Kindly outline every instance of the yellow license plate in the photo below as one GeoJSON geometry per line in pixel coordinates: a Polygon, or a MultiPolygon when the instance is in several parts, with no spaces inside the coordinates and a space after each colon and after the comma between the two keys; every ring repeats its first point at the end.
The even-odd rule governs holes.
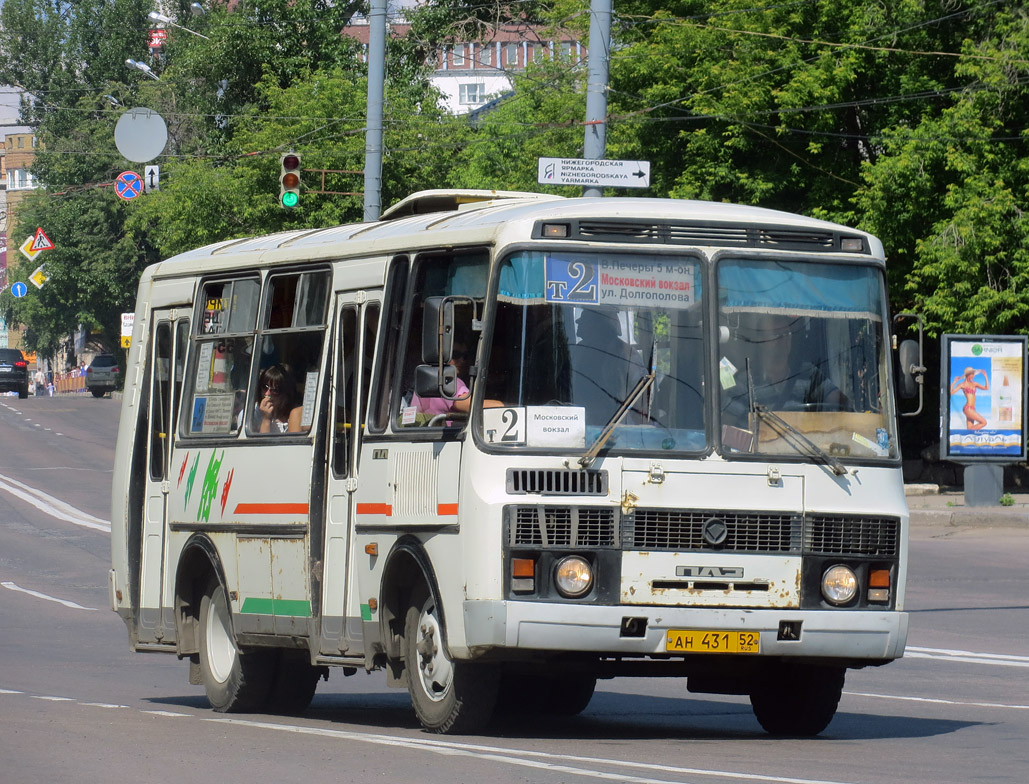
{"type": "Polygon", "coordinates": [[[666,651],[676,653],[744,653],[755,654],[759,653],[759,633],[755,631],[695,630],[668,630],[666,640],[666,651]]]}

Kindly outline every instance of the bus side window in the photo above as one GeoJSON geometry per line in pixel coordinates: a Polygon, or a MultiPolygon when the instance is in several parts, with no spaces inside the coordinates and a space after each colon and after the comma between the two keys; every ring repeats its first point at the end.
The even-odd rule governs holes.
{"type": "Polygon", "coordinates": [[[392,262],[387,276],[384,311],[384,327],[379,336],[379,360],[374,378],[374,386],[370,398],[369,413],[370,429],[375,432],[382,432],[387,426],[394,392],[393,388],[397,370],[397,354],[406,306],[406,295],[409,267],[409,259],[405,257],[397,257],[392,262]]]}
{"type": "Polygon", "coordinates": [[[338,332],[339,340],[339,353],[337,367],[337,383],[335,412],[333,428],[333,448],[332,460],[333,472],[336,477],[344,477],[348,475],[350,462],[350,450],[356,430],[356,418],[354,414],[356,408],[357,380],[357,310],[355,306],[345,306],[341,312],[338,332]]]}
{"type": "Polygon", "coordinates": [[[418,257],[415,265],[404,335],[402,391],[395,410],[394,427],[401,428],[433,424],[439,426],[464,425],[465,417],[444,418],[446,414],[467,414],[473,381],[472,372],[481,333],[473,328],[473,316],[481,317],[482,302],[485,298],[488,269],[488,254],[483,251],[466,251],[452,254],[425,254],[418,257]],[[460,399],[452,400],[438,396],[419,397],[415,390],[415,369],[423,363],[422,350],[423,316],[426,299],[439,296],[455,296],[474,299],[476,307],[466,299],[457,300],[454,307],[455,325],[451,363],[458,369],[457,392],[460,399]]]}
{"type": "Polygon", "coordinates": [[[258,333],[259,351],[253,377],[253,403],[247,435],[309,431],[314,421],[327,319],[330,274],[327,269],[269,275],[266,284],[265,302],[258,333]]]}
{"type": "MultiPolygon", "coordinates": [[[[260,283],[256,276],[236,279],[205,282],[198,298],[193,349],[188,370],[182,380],[183,402],[180,428],[185,435],[230,435],[238,432],[242,405],[250,373],[260,289],[260,283]]],[[[175,384],[179,383],[179,358],[183,355],[176,353],[175,384]]]]}

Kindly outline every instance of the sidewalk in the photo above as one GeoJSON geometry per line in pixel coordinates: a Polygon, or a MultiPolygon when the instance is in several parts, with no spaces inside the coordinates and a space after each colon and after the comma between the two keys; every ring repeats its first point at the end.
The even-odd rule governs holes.
{"type": "Polygon", "coordinates": [[[1029,493],[1011,493],[1014,503],[1009,506],[967,506],[963,491],[942,490],[936,485],[909,484],[904,487],[910,512],[911,525],[924,526],[965,526],[1023,528],[1029,530],[1029,493]]]}

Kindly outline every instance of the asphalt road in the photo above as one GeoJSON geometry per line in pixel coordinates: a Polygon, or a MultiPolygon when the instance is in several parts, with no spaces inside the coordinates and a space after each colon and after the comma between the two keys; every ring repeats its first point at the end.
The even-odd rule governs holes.
{"type": "Polygon", "coordinates": [[[680,681],[631,679],[602,682],[590,707],[577,719],[514,719],[474,737],[438,737],[420,731],[404,692],[386,688],[383,674],[332,675],[303,717],[213,714],[199,689],[187,683],[187,667],[170,656],[129,653],[124,625],[107,607],[109,490],[119,402],[82,397],[45,399],[0,397],[0,783],[181,780],[222,783],[255,781],[364,782],[376,781],[463,782],[792,782],[806,784],[1025,782],[1029,766],[1029,531],[1016,528],[914,527],[907,608],[912,612],[908,655],[887,667],[850,672],[838,715],[823,736],[812,740],[772,739],[761,731],[744,698],[689,695],[680,681]]]}

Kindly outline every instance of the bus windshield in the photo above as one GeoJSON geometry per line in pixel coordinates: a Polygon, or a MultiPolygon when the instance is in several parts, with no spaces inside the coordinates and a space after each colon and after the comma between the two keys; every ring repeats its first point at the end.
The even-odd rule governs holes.
{"type": "Polygon", "coordinates": [[[828,456],[834,459],[895,457],[899,456],[887,389],[886,350],[883,323],[885,309],[881,271],[873,267],[823,263],[724,259],[717,265],[719,343],[717,360],[722,446],[727,453],[828,456]]]}
{"type": "Polygon", "coordinates": [[[488,443],[570,450],[590,448],[609,424],[616,424],[603,446],[604,453],[651,452],[699,453],[715,447],[727,458],[769,454],[834,464],[852,457],[871,459],[898,456],[886,384],[886,350],[883,326],[882,274],[875,267],[810,262],[721,258],[716,265],[717,301],[710,304],[703,294],[703,271],[707,262],[700,256],[623,255],[529,250],[507,258],[500,268],[492,343],[486,376],[486,397],[503,401],[504,408],[483,411],[483,436],[488,443]],[[717,323],[710,325],[715,306],[717,323]]]}
{"type": "Polygon", "coordinates": [[[522,252],[507,259],[500,268],[495,321],[487,377],[487,396],[504,401],[505,409],[484,411],[484,436],[488,442],[568,449],[586,448],[613,419],[640,381],[653,373],[654,377],[624,415],[606,444],[606,449],[701,452],[707,448],[705,429],[705,321],[702,304],[700,258],[558,252],[522,252]]]}

